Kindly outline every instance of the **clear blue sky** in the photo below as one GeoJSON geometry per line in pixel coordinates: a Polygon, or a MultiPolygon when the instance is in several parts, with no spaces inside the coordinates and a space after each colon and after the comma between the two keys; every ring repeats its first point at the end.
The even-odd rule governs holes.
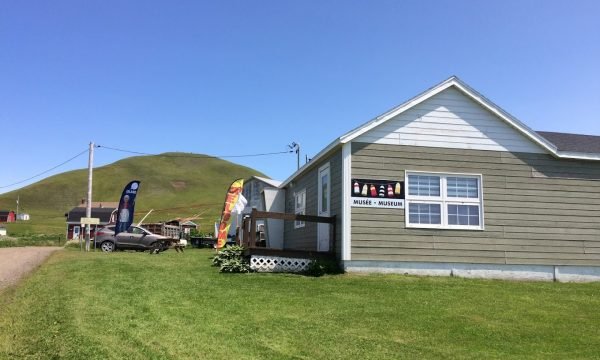
{"type": "MultiPolygon", "coordinates": [[[[0,187],[49,169],[85,149],[90,141],[102,145],[149,153],[179,151],[219,155],[231,155],[283,151],[292,140],[300,143],[303,155],[313,156],[333,139],[454,74],[534,129],[600,135],[600,1],[229,1],[51,1],[3,0],[0,4],[0,112],[2,155],[0,166],[0,187]]],[[[283,180],[296,168],[295,154],[232,160],[283,180]]],[[[104,165],[129,155],[105,149],[97,150],[95,165],[104,165]]],[[[87,167],[87,156],[82,156],[52,173],[87,167]]],[[[24,185],[0,188],[2,193],[24,185]]]]}

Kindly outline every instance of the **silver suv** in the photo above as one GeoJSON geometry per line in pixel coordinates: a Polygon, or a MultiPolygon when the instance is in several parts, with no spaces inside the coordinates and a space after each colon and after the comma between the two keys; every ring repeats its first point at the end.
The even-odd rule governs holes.
{"type": "Polygon", "coordinates": [[[96,246],[101,248],[105,252],[112,252],[117,249],[121,250],[124,249],[141,250],[139,251],[149,250],[156,252],[163,251],[169,248],[170,244],[170,239],[164,236],[152,233],[145,229],[137,226],[130,226],[126,232],[122,232],[115,236],[115,225],[109,225],[98,230],[96,234],[96,246]]]}

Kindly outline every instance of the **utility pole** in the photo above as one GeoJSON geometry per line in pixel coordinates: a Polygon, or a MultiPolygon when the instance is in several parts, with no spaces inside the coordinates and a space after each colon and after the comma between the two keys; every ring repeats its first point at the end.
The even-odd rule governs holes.
{"type": "MultiPolygon", "coordinates": [[[[88,191],[87,196],[86,217],[91,218],[92,195],[92,191],[93,159],[94,143],[90,141],[89,147],[88,170],[88,191]]],[[[85,226],[85,248],[86,252],[90,251],[90,225],[88,222],[85,226]]]]}
{"type": "Polygon", "coordinates": [[[300,165],[300,144],[296,143],[297,142],[293,142],[287,146],[291,149],[289,150],[295,150],[295,152],[297,155],[297,169],[299,169],[300,165]]]}
{"type": "Polygon", "coordinates": [[[16,218],[15,221],[18,221],[19,215],[19,194],[16,202],[17,204],[16,218]]]}

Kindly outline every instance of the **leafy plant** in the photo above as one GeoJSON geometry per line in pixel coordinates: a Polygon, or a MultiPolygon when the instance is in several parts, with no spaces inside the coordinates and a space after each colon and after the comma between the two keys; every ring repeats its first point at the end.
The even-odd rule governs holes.
{"type": "Polygon", "coordinates": [[[252,271],[249,262],[242,258],[233,258],[235,259],[230,259],[223,261],[220,268],[220,272],[229,273],[248,273],[252,271]]]}
{"type": "Polygon", "coordinates": [[[213,233],[211,232],[203,232],[199,230],[195,229],[191,229],[190,232],[190,236],[193,237],[209,238],[213,237],[213,233]]]}
{"type": "Polygon", "coordinates": [[[239,273],[246,273],[251,271],[249,262],[245,259],[243,255],[244,251],[244,247],[235,245],[233,246],[227,246],[220,250],[217,254],[212,260],[212,266],[220,266],[220,272],[239,273]]]}

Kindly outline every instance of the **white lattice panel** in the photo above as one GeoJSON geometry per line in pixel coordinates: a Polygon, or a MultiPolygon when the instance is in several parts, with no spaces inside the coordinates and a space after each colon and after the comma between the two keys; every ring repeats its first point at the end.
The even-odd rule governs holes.
{"type": "Polygon", "coordinates": [[[250,259],[250,265],[252,269],[258,272],[303,272],[308,266],[311,260],[307,259],[279,257],[274,256],[252,255],[250,259]]]}

